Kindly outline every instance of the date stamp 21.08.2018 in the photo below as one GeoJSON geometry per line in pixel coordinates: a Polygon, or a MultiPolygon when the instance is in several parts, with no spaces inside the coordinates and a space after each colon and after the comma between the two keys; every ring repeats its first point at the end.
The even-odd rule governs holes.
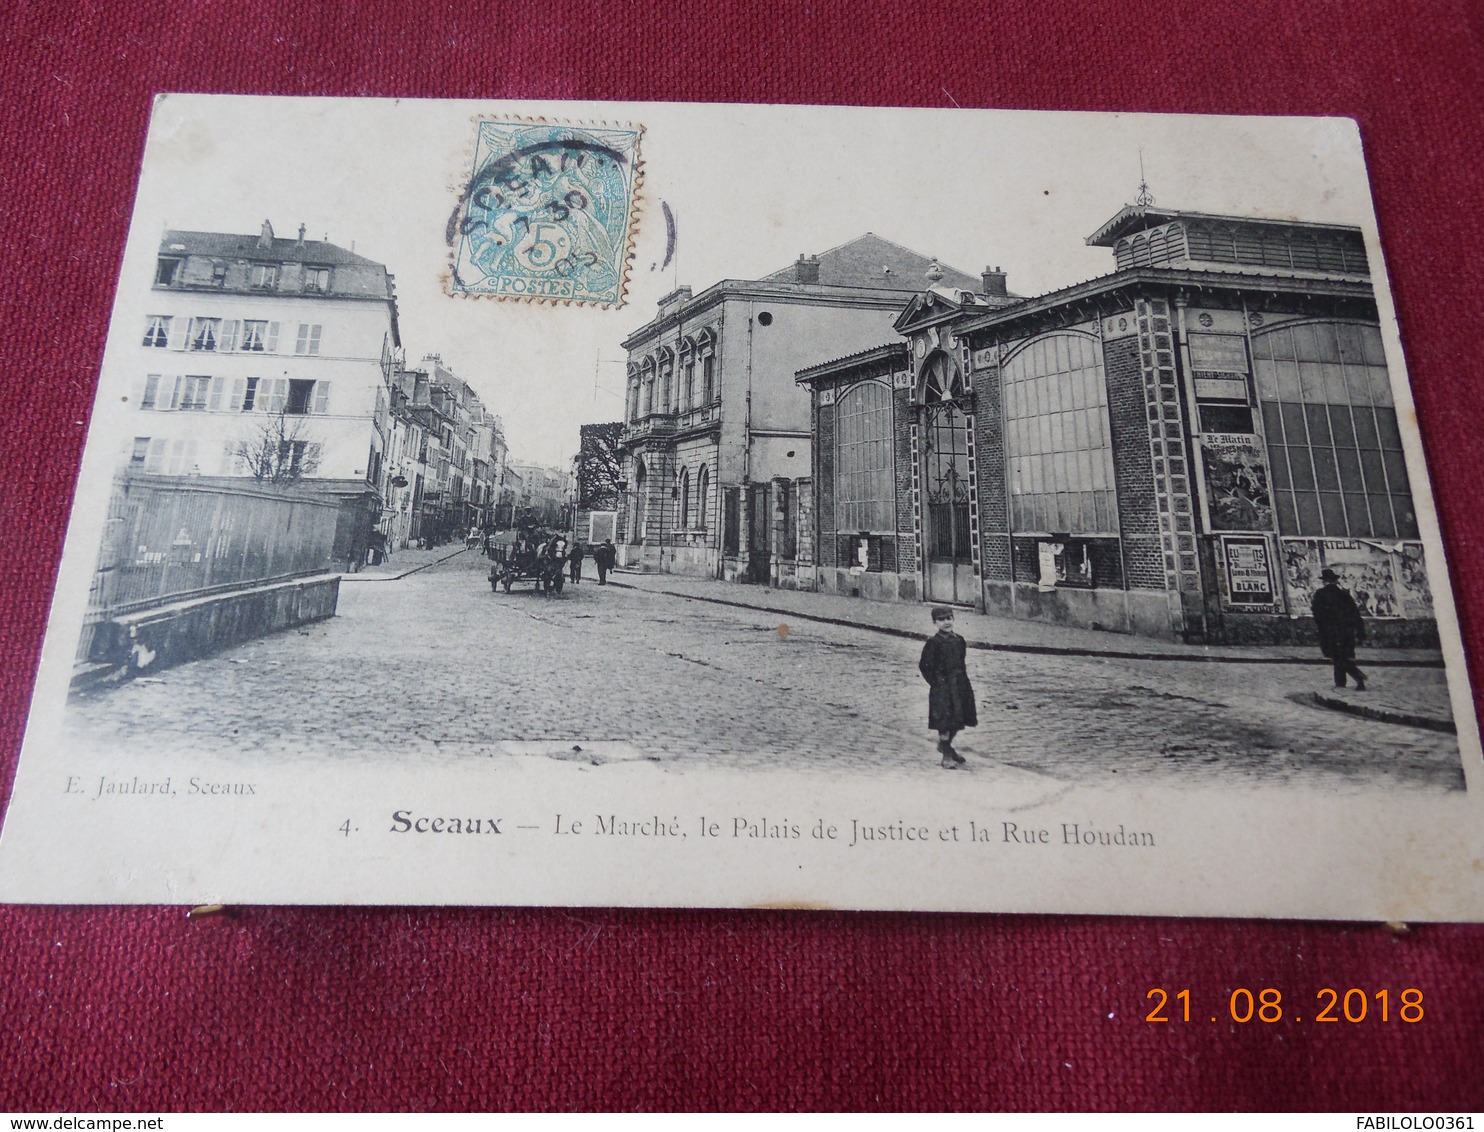
{"type": "Polygon", "coordinates": [[[545,121],[479,121],[470,175],[448,225],[447,239],[452,252],[448,286],[451,294],[617,306],[622,304],[637,214],[636,198],[642,175],[639,156],[640,126],[555,124],[545,121]]]}

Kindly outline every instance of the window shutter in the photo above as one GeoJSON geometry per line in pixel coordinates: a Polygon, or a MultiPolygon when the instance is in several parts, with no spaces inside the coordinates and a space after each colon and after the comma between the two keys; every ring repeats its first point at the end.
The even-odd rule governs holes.
{"type": "Polygon", "coordinates": [[[233,446],[229,444],[223,447],[219,463],[218,474],[222,476],[232,475],[237,461],[233,446]]]}
{"type": "Polygon", "coordinates": [[[271,413],[282,413],[286,408],[287,378],[271,379],[268,400],[267,411],[271,413]]]}
{"type": "Polygon", "coordinates": [[[315,382],[313,410],[314,414],[323,414],[327,412],[329,393],[329,381],[320,380],[315,382]]]}
{"type": "Polygon", "coordinates": [[[182,465],[182,474],[192,474],[198,470],[198,441],[192,438],[185,441],[182,465]]]}
{"type": "Polygon", "coordinates": [[[140,405],[142,411],[152,410],[156,408],[156,403],[160,380],[160,375],[148,375],[145,380],[140,405]]]}
{"type": "Polygon", "coordinates": [[[279,322],[271,322],[268,324],[267,339],[265,347],[266,351],[271,353],[276,352],[277,348],[280,326],[279,322]]]}
{"type": "Polygon", "coordinates": [[[219,376],[212,379],[208,401],[208,411],[218,411],[221,407],[221,401],[224,383],[224,378],[219,376]]]}
{"type": "Polygon", "coordinates": [[[149,446],[144,469],[146,473],[158,474],[162,469],[168,441],[162,438],[152,439],[149,446]]]}
{"type": "Polygon", "coordinates": [[[230,351],[236,348],[239,325],[239,320],[225,320],[222,325],[221,338],[218,348],[223,351],[230,351]]]}
{"type": "Polygon", "coordinates": [[[306,353],[309,334],[309,324],[298,324],[298,327],[295,346],[295,353],[301,355],[306,353]]]}
{"type": "Polygon", "coordinates": [[[187,336],[190,319],[177,316],[170,319],[169,326],[169,349],[178,351],[186,349],[187,343],[187,336]]]}
{"type": "Polygon", "coordinates": [[[318,443],[308,443],[305,449],[303,463],[306,474],[316,474],[320,462],[322,446],[318,443]]]}
{"type": "Polygon", "coordinates": [[[245,394],[245,379],[241,378],[234,379],[231,395],[229,402],[229,408],[234,411],[240,411],[243,405],[243,401],[245,394]]]}
{"type": "Polygon", "coordinates": [[[310,339],[308,352],[312,355],[318,355],[320,351],[322,327],[320,324],[315,324],[310,327],[310,339]]]}
{"type": "Polygon", "coordinates": [[[168,407],[170,410],[174,410],[178,407],[182,390],[183,378],[177,374],[174,379],[170,403],[168,407]]]}

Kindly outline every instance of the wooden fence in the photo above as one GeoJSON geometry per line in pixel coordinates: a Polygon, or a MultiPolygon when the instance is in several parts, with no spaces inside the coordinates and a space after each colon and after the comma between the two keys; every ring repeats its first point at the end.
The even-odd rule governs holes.
{"type": "Polygon", "coordinates": [[[325,572],[330,570],[339,508],[336,502],[307,492],[302,486],[286,488],[233,480],[123,473],[115,477],[98,565],[93,578],[78,660],[93,660],[100,625],[120,616],[194,598],[325,572]]]}

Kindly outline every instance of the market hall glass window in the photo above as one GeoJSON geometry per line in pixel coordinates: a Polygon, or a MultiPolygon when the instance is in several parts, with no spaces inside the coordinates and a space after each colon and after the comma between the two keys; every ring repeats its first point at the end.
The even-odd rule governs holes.
{"type": "Polygon", "coordinates": [[[1007,455],[1011,486],[1012,522],[1017,533],[1113,534],[1117,532],[1112,449],[1107,420],[1106,385],[1097,342],[1090,337],[1062,333],[1035,339],[1006,362],[1003,368],[1007,455]]]}
{"type": "Polygon", "coordinates": [[[879,381],[866,381],[854,387],[838,398],[836,417],[836,506],[837,530],[850,532],[886,532],[895,530],[891,395],[890,387],[879,381]]]}
{"type": "Polygon", "coordinates": [[[1253,350],[1280,532],[1285,535],[1360,538],[1416,538],[1418,532],[1388,375],[1378,327],[1351,323],[1318,322],[1284,326],[1252,335],[1253,350]]]}

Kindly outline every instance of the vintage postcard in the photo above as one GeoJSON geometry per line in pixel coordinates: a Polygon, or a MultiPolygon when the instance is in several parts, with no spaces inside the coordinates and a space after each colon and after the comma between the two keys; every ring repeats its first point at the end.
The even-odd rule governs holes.
{"type": "Polygon", "coordinates": [[[156,104],[30,722],[0,843],[0,897],[9,901],[733,906],[1413,919],[1484,917],[1484,767],[1453,601],[1356,127],[1346,120],[705,105],[433,102],[164,95],[156,104]]]}

